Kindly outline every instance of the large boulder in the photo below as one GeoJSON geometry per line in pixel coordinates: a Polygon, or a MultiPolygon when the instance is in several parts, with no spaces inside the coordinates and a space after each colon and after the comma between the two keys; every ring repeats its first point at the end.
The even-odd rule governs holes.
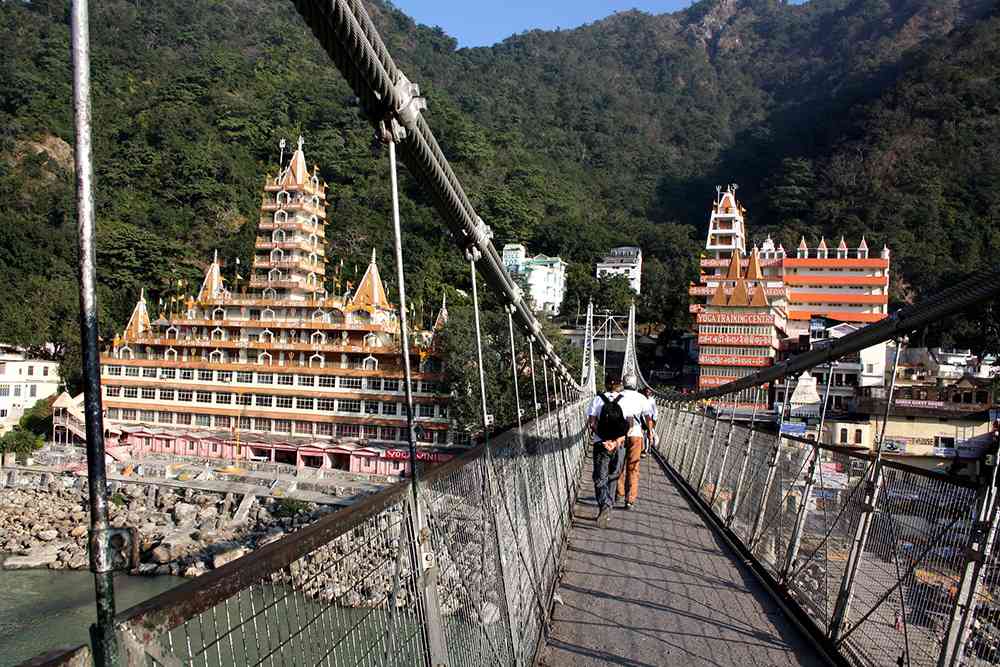
{"type": "Polygon", "coordinates": [[[175,522],[179,525],[189,525],[194,523],[198,513],[199,509],[196,505],[183,502],[177,502],[174,506],[172,511],[175,522]]]}

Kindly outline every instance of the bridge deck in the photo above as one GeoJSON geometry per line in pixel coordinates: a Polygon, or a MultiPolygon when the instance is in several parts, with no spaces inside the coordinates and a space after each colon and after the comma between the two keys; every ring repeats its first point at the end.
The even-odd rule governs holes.
{"type": "Polygon", "coordinates": [[[552,629],[538,663],[546,667],[618,664],[635,667],[669,665],[826,665],[807,639],[781,611],[745,565],[741,564],[651,456],[643,460],[638,501],[631,511],[615,510],[608,530],[598,529],[593,522],[597,512],[588,462],[573,525],[559,594],[564,604],[555,604],[552,629]]]}

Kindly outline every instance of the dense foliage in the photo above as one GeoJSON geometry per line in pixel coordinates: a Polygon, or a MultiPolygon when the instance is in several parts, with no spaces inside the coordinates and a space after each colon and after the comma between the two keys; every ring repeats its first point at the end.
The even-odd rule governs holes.
{"type": "MultiPolygon", "coordinates": [[[[595,293],[617,304],[625,295],[592,279],[592,264],[611,244],[641,245],[647,256],[640,318],[677,328],[686,325],[687,282],[697,276],[696,257],[716,182],[739,182],[755,237],[772,231],[789,245],[800,234],[866,236],[873,247],[889,242],[895,257],[893,298],[897,303],[934,289],[995,258],[1000,247],[1000,102],[998,96],[1000,24],[991,0],[828,0],[793,6],[777,0],[702,0],[683,12],[658,17],[629,11],[575,30],[526,33],[489,48],[455,50],[455,41],[437,29],[417,25],[393,7],[376,3],[371,10],[398,62],[429,98],[428,120],[497,242],[524,241],[532,251],[561,255],[570,262],[568,315],[595,293]]],[[[100,296],[105,336],[121,326],[143,285],[157,302],[183,280],[191,291],[215,248],[228,263],[227,276],[250,259],[261,183],[277,167],[278,139],[306,135],[308,157],[330,184],[330,253],[350,275],[363,271],[371,246],[389,258],[387,160],[359,115],[352,94],[288,2],[247,0],[205,2],[110,0],[93,5],[92,25],[100,296]]],[[[0,285],[0,340],[34,346],[50,340],[76,365],[75,241],[68,21],[66,0],[0,0],[0,285]]],[[[404,178],[402,203],[410,291],[417,315],[429,325],[445,285],[467,289],[467,268],[445,235],[424,193],[404,178]]]]}

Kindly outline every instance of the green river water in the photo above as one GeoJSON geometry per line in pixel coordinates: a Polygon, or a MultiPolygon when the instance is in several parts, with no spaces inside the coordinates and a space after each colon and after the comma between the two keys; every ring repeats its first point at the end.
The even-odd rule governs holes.
{"type": "MultiPolygon", "coordinates": [[[[93,576],[90,572],[38,570],[21,570],[17,571],[0,571],[0,667],[9,667],[56,647],[89,643],[88,629],[95,616],[93,576]]],[[[123,610],[185,581],[175,577],[133,577],[124,575],[116,578],[115,588],[118,609],[123,610]]]]}

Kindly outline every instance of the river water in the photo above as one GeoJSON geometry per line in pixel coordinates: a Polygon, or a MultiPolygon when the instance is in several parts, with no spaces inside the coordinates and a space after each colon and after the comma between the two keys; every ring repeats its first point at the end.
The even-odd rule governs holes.
{"type": "MultiPolygon", "coordinates": [[[[92,573],[88,572],[39,570],[0,571],[0,667],[9,667],[56,647],[89,643],[89,627],[95,617],[95,604],[92,573]]],[[[122,575],[116,578],[115,587],[117,609],[122,610],[186,581],[176,577],[135,577],[122,575]]]]}

